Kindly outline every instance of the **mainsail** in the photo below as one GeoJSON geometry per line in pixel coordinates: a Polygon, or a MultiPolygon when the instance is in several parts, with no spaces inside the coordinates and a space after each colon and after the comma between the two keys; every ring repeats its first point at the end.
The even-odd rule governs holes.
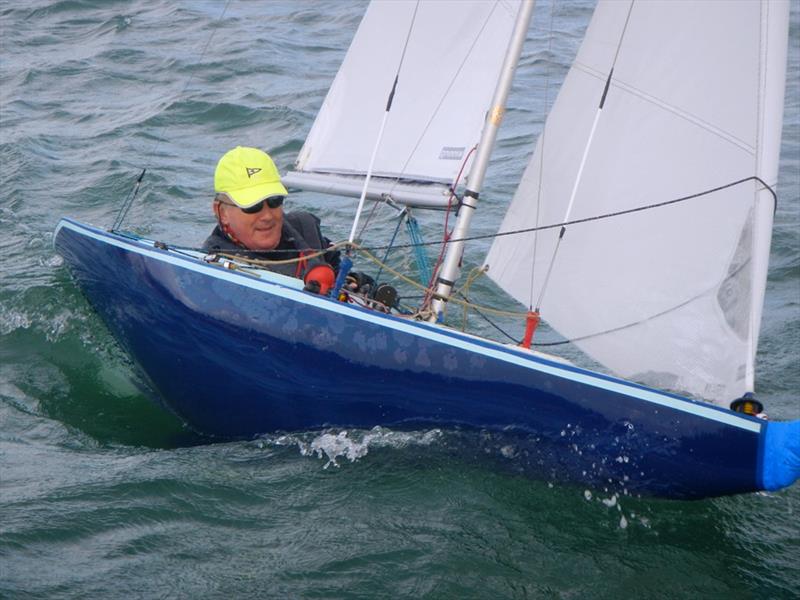
{"type": "Polygon", "coordinates": [[[452,183],[479,138],[519,8],[520,0],[475,1],[471,0],[421,0],[417,2],[374,1],[369,6],[295,164],[295,170],[283,179],[288,186],[359,197],[396,75],[399,83],[376,157],[367,197],[377,199],[388,193],[396,201],[417,206],[442,207],[448,203],[448,184],[452,183]]]}
{"type": "MultiPolygon", "coordinates": [[[[714,1],[702,2],[600,2],[500,230],[525,229],[623,211],[693,195],[754,176],[774,188],[777,177],[783,106],[788,32],[788,1],[714,1]]],[[[666,389],[673,389],[724,404],[753,389],[753,367],[761,318],[774,206],[773,194],[759,181],[751,180],[669,206],[568,226],[559,245],[560,228],[496,238],[486,259],[489,275],[518,301],[541,310],[542,318],[593,358],[621,376],[666,389]]]]}

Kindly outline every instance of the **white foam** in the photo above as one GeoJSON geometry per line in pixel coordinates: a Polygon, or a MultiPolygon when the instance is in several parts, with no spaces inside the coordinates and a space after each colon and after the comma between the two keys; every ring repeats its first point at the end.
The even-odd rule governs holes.
{"type": "Polygon", "coordinates": [[[399,449],[411,446],[428,446],[442,438],[443,434],[439,429],[413,432],[393,431],[383,427],[377,426],[369,430],[328,430],[321,433],[293,434],[262,438],[259,443],[259,447],[266,445],[289,446],[296,445],[302,456],[311,456],[326,460],[323,468],[340,467],[339,460],[344,459],[354,463],[368,454],[370,448],[385,447],[399,449]]]}
{"type": "Polygon", "coordinates": [[[604,505],[610,508],[615,506],[617,503],[617,495],[613,494],[610,498],[604,499],[601,500],[604,505]]]}
{"type": "Polygon", "coordinates": [[[18,329],[28,329],[31,325],[31,320],[28,315],[17,311],[8,311],[4,309],[0,314],[0,334],[6,335],[18,329]]]}

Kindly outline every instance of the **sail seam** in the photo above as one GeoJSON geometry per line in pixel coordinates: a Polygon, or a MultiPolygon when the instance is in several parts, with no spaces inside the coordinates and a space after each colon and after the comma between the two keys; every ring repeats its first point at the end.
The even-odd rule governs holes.
{"type": "MultiPolygon", "coordinates": [[[[722,139],[752,155],[756,155],[756,148],[752,145],[741,139],[698,117],[660,99],[636,87],[621,81],[617,73],[611,83],[612,87],[621,91],[626,92],[660,108],[722,139]]],[[[582,72],[599,80],[605,82],[608,76],[586,65],[575,62],[574,67],[582,72]]]]}

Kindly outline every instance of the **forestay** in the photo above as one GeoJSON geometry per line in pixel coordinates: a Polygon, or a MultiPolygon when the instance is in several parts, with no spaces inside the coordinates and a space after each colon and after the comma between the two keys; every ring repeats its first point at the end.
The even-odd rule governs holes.
{"type": "MultiPolygon", "coordinates": [[[[776,184],[783,106],[789,14],[788,2],[713,1],[705,2],[600,2],[577,57],[565,81],[500,231],[509,231],[563,222],[575,186],[570,219],[582,219],[688,196],[755,175],[772,187],[776,184]],[[613,74],[602,111],[597,111],[613,64],[613,74]]],[[[619,375],[662,388],[682,391],[725,405],[753,388],[753,367],[762,310],[774,206],[771,193],[753,180],[679,204],[568,227],[556,253],[559,229],[496,238],[486,259],[491,277],[521,303],[541,309],[542,318],[595,359],[619,375]],[[552,276],[544,287],[545,276],[552,261],[552,276]]]]}
{"type": "Polygon", "coordinates": [[[418,2],[375,1],[370,4],[296,162],[295,169],[284,178],[288,186],[358,197],[361,190],[396,74],[399,82],[376,158],[367,197],[375,199],[389,193],[395,201],[418,206],[446,206],[449,194],[448,189],[479,138],[520,4],[519,0],[477,1],[453,0],[422,0],[418,2]]]}

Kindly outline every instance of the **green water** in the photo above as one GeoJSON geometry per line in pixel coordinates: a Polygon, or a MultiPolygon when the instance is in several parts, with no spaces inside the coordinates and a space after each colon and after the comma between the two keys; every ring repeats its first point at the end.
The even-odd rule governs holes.
{"type": "MultiPolygon", "coordinates": [[[[209,232],[211,175],[218,156],[237,144],[270,148],[282,171],[291,165],[363,12],[363,2],[232,2],[221,20],[224,2],[62,0],[0,4],[0,217],[4,232],[0,270],[0,598],[306,597],[311,598],[792,598],[800,596],[800,485],[784,491],[688,503],[617,497],[600,490],[554,486],[501,471],[482,448],[467,450],[461,433],[440,431],[308,432],[229,444],[206,444],[139,392],[132,367],[82,298],[52,250],[52,231],[63,214],[107,227],[143,166],[149,171],[126,226],[158,238],[193,246],[209,232]]],[[[758,390],[772,418],[800,419],[800,3],[793,3],[790,58],[778,209],[757,368],[758,390]]],[[[542,113],[525,108],[521,91],[544,102],[565,73],[591,13],[592,2],[561,2],[554,9],[541,0],[488,181],[483,220],[473,231],[495,232],[542,122],[542,113]]],[[[291,201],[320,213],[331,238],[347,236],[354,204],[301,194],[291,201]]],[[[499,291],[479,282],[474,293],[487,304],[499,298],[499,291]]],[[[466,263],[477,264],[486,246],[475,244],[466,263]]]]}

